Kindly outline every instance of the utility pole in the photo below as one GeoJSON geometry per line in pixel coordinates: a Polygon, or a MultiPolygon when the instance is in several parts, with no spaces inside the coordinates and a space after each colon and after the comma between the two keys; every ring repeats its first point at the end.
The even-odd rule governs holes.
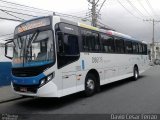
{"type": "Polygon", "coordinates": [[[97,26],[97,9],[96,11],[97,7],[97,2],[98,4],[99,0],[98,1],[92,0],[88,0],[88,1],[91,5],[91,9],[90,9],[92,21],[91,25],[92,23],[92,26],[97,26]]]}
{"type": "Polygon", "coordinates": [[[92,3],[92,10],[91,8],[92,14],[92,24],[93,26],[97,26],[97,20],[96,7],[95,0],[93,0],[92,3]]]}
{"type": "Polygon", "coordinates": [[[152,38],[152,58],[153,62],[155,58],[155,51],[154,50],[155,42],[154,38],[155,32],[154,27],[155,29],[155,20],[154,19],[152,20],[153,26],[153,31],[152,35],[153,33],[152,38]]]}
{"type": "Polygon", "coordinates": [[[152,61],[154,61],[155,57],[155,53],[154,49],[155,43],[155,38],[154,40],[155,36],[155,23],[158,22],[156,23],[160,22],[159,20],[152,19],[148,19],[143,21],[152,22],[153,28],[152,32],[153,30],[152,35],[152,42],[151,47],[152,45],[152,51],[151,55],[152,57],[152,61]]]}
{"type": "Polygon", "coordinates": [[[104,4],[106,0],[104,0],[102,4],[100,5],[97,4],[101,1],[99,0],[88,0],[89,4],[91,4],[91,9],[90,9],[92,21],[92,26],[96,26],[95,27],[97,26],[98,18],[100,16],[99,12],[100,14],[100,11],[104,4]],[[99,8],[99,6],[100,6],[100,7],[99,8]],[[98,9],[99,9],[99,10],[98,11],[98,9]]]}

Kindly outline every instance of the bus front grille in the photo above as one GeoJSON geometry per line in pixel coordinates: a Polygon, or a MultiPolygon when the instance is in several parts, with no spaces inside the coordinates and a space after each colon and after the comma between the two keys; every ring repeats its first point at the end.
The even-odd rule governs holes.
{"type": "Polygon", "coordinates": [[[21,85],[13,84],[13,86],[14,90],[18,92],[31,93],[37,93],[37,88],[38,90],[39,85],[21,85]]]}

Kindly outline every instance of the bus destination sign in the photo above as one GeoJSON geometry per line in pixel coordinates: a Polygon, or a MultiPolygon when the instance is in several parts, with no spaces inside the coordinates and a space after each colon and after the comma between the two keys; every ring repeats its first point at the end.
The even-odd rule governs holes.
{"type": "Polygon", "coordinates": [[[27,22],[24,23],[16,27],[15,32],[15,34],[18,34],[29,30],[41,27],[47,26],[51,24],[50,19],[49,17],[45,17],[45,18],[38,19],[27,22]]]}

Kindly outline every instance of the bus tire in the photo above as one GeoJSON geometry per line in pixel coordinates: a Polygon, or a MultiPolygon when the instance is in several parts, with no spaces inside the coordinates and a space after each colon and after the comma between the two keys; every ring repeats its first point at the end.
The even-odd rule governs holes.
{"type": "Polygon", "coordinates": [[[137,66],[135,66],[133,72],[133,80],[137,80],[139,77],[139,71],[137,66]]]}
{"type": "Polygon", "coordinates": [[[84,93],[85,91],[85,96],[87,96],[88,97],[93,95],[96,91],[96,78],[93,74],[89,74],[86,76],[85,83],[85,89],[84,93]]]}

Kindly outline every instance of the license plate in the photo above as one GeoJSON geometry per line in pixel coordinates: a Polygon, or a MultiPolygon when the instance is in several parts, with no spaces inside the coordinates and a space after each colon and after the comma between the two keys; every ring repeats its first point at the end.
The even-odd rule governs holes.
{"type": "Polygon", "coordinates": [[[23,92],[27,92],[27,88],[20,88],[20,91],[23,92]]]}

